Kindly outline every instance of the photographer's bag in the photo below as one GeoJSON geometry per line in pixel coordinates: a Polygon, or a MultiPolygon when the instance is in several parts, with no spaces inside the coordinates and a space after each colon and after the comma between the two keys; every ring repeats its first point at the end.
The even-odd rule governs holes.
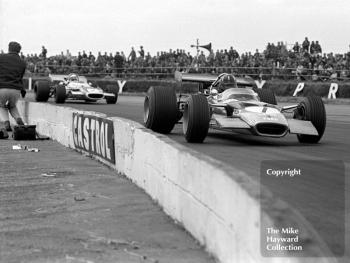
{"type": "Polygon", "coordinates": [[[16,140],[36,140],[36,125],[15,125],[13,128],[13,139],[16,140]]]}

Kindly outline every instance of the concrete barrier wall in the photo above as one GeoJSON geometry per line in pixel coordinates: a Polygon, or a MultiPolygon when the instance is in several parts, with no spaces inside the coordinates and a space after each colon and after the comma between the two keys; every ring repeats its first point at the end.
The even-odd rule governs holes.
{"type": "MultiPolygon", "coordinates": [[[[285,203],[275,199],[269,191],[264,188],[260,194],[260,186],[248,176],[239,170],[225,165],[211,158],[198,153],[178,144],[167,137],[151,132],[139,124],[132,121],[119,118],[108,118],[113,121],[114,131],[116,164],[105,163],[128,177],[136,184],[143,189],[156,201],[162,206],[165,212],[182,225],[212,254],[222,262],[332,262],[333,258],[319,257],[325,255],[330,255],[328,248],[304,218],[297,213],[285,203]],[[260,255],[260,227],[263,221],[265,225],[275,226],[282,225],[296,225],[302,234],[300,238],[304,246],[304,255],[312,255],[316,257],[293,257],[285,251],[284,258],[265,258],[260,255]]],[[[30,124],[37,124],[38,130],[41,134],[49,136],[66,146],[74,148],[74,144],[72,136],[72,118],[73,112],[101,117],[103,114],[88,112],[42,103],[32,103],[19,101],[19,110],[30,124]]]]}

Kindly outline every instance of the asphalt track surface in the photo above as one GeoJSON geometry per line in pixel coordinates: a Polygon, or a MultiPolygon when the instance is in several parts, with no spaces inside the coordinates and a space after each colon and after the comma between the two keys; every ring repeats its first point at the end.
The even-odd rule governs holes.
{"type": "MultiPolygon", "coordinates": [[[[182,134],[182,125],[177,125],[169,137],[179,143],[237,168],[259,181],[261,162],[265,160],[306,160],[327,161],[340,160],[344,162],[345,168],[345,177],[337,172],[331,165],[318,173],[317,178],[307,178],[295,187],[280,184],[276,181],[268,186],[276,196],[286,201],[294,207],[311,222],[331,248],[335,254],[341,256],[344,249],[344,238],[349,245],[349,225],[343,223],[350,218],[349,186],[350,166],[350,142],[349,138],[350,124],[350,105],[338,105],[326,104],[327,124],[325,133],[320,143],[316,144],[300,144],[295,135],[287,135],[286,137],[277,139],[234,134],[211,130],[203,144],[188,144],[182,134]],[[340,190],[335,194],[333,190],[341,185],[345,187],[344,191],[340,190]]],[[[63,106],[67,106],[79,109],[104,113],[108,116],[117,116],[143,123],[143,96],[120,96],[116,105],[107,105],[103,100],[99,103],[88,103],[67,101],[63,106]]]]}

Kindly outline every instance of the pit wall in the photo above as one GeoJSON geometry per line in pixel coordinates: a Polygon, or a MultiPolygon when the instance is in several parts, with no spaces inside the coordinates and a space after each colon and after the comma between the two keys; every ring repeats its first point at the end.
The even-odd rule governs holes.
{"type": "Polygon", "coordinates": [[[84,151],[77,149],[75,140],[76,128],[73,124],[73,116],[80,115],[105,119],[113,122],[115,163],[92,154],[96,158],[128,177],[154,199],[164,210],[171,217],[180,224],[198,240],[205,248],[211,254],[221,262],[225,263],[234,262],[336,262],[333,258],[322,257],[330,253],[327,247],[307,221],[284,202],[276,200],[268,190],[264,189],[260,192],[260,186],[247,175],[235,167],[227,166],[220,162],[191,150],[173,141],[167,137],[151,132],[139,124],[132,121],[120,118],[105,118],[104,114],[82,111],[66,107],[58,107],[50,104],[19,101],[19,110],[29,124],[36,124],[38,133],[48,136],[66,146],[88,154],[84,151]],[[279,258],[266,258],[261,256],[260,249],[260,227],[263,223],[277,228],[279,224],[297,226],[302,234],[299,239],[304,240],[304,255],[315,255],[307,258],[301,257],[294,257],[286,252],[279,258]]]}

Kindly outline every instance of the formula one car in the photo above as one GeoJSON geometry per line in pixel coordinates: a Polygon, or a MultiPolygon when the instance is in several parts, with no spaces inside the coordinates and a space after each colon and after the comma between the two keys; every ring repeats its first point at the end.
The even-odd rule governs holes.
{"type": "Polygon", "coordinates": [[[85,77],[72,73],[67,76],[63,75],[49,75],[49,80],[36,81],[34,85],[35,100],[40,102],[44,102],[48,101],[49,97],[54,97],[56,103],[64,103],[66,99],[79,100],[84,100],[88,102],[95,102],[102,99],[105,99],[107,104],[116,104],[118,97],[119,88],[111,85],[107,86],[106,90],[102,90],[101,88],[97,87],[93,87],[91,83],[89,83],[85,77]]]}
{"type": "Polygon", "coordinates": [[[144,101],[144,126],[160,133],[166,134],[171,132],[175,124],[182,120],[184,136],[188,142],[202,143],[206,137],[210,128],[225,131],[277,138],[283,137],[289,133],[297,135],[298,140],[302,143],[318,143],[324,134],[326,123],[326,113],[322,99],[316,96],[306,97],[299,104],[281,107],[277,105],[275,95],[268,89],[253,89],[253,82],[243,78],[237,78],[230,74],[224,73],[218,76],[205,75],[175,72],[175,78],[179,81],[188,81],[200,83],[201,89],[197,94],[181,94],[177,97],[174,89],[170,87],[150,87],[144,101]]]}

